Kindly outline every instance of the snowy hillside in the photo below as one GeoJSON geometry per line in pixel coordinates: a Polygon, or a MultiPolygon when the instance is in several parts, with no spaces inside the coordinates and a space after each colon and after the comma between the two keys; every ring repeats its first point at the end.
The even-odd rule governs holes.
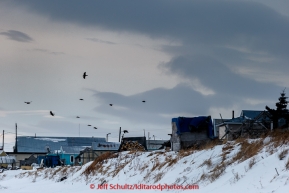
{"type": "Polygon", "coordinates": [[[177,192],[220,192],[248,193],[265,192],[272,192],[279,193],[288,192],[289,188],[289,152],[288,133],[284,133],[268,137],[263,138],[256,140],[238,140],[234,142],[227,142],[221,145],[211,144],[207,145],[203,150],[192,150],[176,152],[169,151],[141,152],[124,152],[117,154],[104,154],[95,161],[80,167],[61,167],[30,171],[6,171],[0,174],[0,189],[1,193],[21,193],[34,191],[43,193],[50,192],[74,193],[79,192],[90,192],[97,191],[98,186],[103,184],[101,192],[127,192],[129,188],[133,188],[132,192],[141,190],[143,192],[159,192],[162,186],[162,191],[177,192]],[[177,185],[188,188],[190,190],[181,190],[177,185]],[[155,191],[151,188],[157,188],[155,191]],[[119,188],[127,188],[122,190],[119,188]]]}

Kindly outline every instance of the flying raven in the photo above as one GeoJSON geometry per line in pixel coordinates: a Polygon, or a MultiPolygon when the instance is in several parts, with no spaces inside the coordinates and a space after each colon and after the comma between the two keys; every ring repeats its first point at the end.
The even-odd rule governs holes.
{"type": "Polygon", "coordinates": [[[50,115],[52,116],[56,115],[51,111],[50,110],[50,115]]]}
{"type": "Polygon", "coordinates": [[[85,74],[87,73],[85,72],[84,72],[83,77],[85,80],[86,76],[89,76],[85,74]]]}
{"type": "Polygon", "coordinates": [[[29,104],[33,101],[29,101],[31,102],[25,102],[23,103],[29,104]]]}

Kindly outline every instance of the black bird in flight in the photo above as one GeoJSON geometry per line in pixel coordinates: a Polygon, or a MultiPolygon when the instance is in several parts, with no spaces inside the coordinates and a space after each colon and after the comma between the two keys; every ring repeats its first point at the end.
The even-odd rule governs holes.
{"type": "Polygon", "coordinates": [[[141,102],[145,103],[147,101],[144,100],[141,102]]]}
{"type": "Polygon", "coordinates": [[[80,118],[78,115],[76,118],[80,118]]]}
{"type": "Polygon", "coordinates": [[[113,106],[113,104],[108,104],[111,106],[113,106]]]}
{"type": "Polygon", "coordinates": [[[85,72],[84,72],[83,77],[85,80],[86,76],[89,76],[85,74],[87,73],[85,72]]]}
{"type": "Polygon", "coordinates": [[[123,133],[128,133],[128,131],[126,130],[124,130],[123,133]]]}
{"type": "Polygon", "coordinates": [[[33,101],[29,101],[31,102],[25,102],[23,103],[29,104],[33,101]]]}
{"type": "Polygon", "coordinates": [[[81,99],[78,100],[85,100],[81,98],[81,99]]]}
{"type": "Polygon", "coordinates": [[[97,129],[97,127],[94,127],[94,129],[97,129]]]}
{"type": "Polygon", "coordinates": [[[50,110],[50,115],[52,116],[56,115],[51,111],[50,110]]]}
{"type": "Polygon", "coordinates": [[[92,125],[88,125],[86,126],[90,126],[92,125]]]}

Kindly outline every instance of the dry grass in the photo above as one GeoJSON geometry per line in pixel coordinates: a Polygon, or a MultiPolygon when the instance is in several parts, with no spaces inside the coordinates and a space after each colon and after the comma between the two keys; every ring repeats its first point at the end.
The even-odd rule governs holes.
{"type": "Polygon", "coordinates": [[[235,183],[241,179],[241,177],[238,173],[237,171],[235,174],[233,170],[232,172],[234,176],[233,181],[235,183]]]}
{"type": "Polygon", "coordinates": [[[207,165],[207,167],[211,167],[212,165],[211,157],[205,160],[204,161],[199,167],[203,167],[203,166],[207,165]]]}
{"type": "Polygon", "coordinates": [[[222,163],[218,165],[210,172],[212,172],[208,177],[208,179],[211,181],[209,182],[213,182],[217,179],[224,173],[226,169],[226,164],[224,163],[222,163]]]}
{"type": "Polygon", "coordinates": [[[83,173],[86,175],[88,175],[92,173],[93,174],[100,169],[103,169],[103,163],[109,159],[115,158],[118,157],[118,154],[113,153],[109,152],[107,152],[103,154],[96,158],[90,166],[86,168],[86,169],[83,173]]]}
{"type": "Polygon", "coordinates": [[[236,161],[241,162],[250,158],[258,154],[258,153],[263,147],[263,141],[261,140],[257,140],[251,143],[250,143],[245,139],[239,139],[241,147],[239,152],[234,156],[231,162],[231,163],[238,162],[236,161]]]}
{"type": "Polygon", "coordinates": [[[205,172],[204,174],[204,170],[198,181],[196,182],[205,181],[207,178],[208,180],[208,176],[205,172]]]}
{"type": "Polygon", "coordinates": [[[182,158],[190,155],[195,151],[195,149],[193,146],[192,148],[186,149],[182,149],[178,152],[178,156],[182,158]]]}
{"type": "Polygon", "coordinates": [[[178,159],[177,156],[176,158],[170,159],[168,162],[168,166],[166,167],[169,167],[177,163],[178,159]]]}
{"type": "Polygon", "coordinates": [[[275,129],[277,130],[273,130],[275,131],[269,133],[268,136],[271,137],[271,141],[274,143],[274,147],[278,147],[284,145],[284,144],[288,144],[289,140],[289,130],[275,129]]]}
{"type": "Polygon", "coordinates": [[[287,161],[285,164],[286,171],[287,170],[289,170],[289,157],[287,161]]]}
{"type": "Polygon", "coordinates": [[[283,149],[279,155],[278,156],[280,160],[282,160],[286,157],[288,153],[288,149],[283,149]]]}
{"type": "Polygon", "coordinates": [[[254,156],[249,162],[248,167],[248,169],[250,169],[256,164],[256,160],[254,156]]]}
{"type": "Polygon", "coordinates": [[[112,173],[112,177],[115,177],[126,165],[130,162],[128,161],[124,163],[119,165],[118,166],[112,173]]]}
{"type": "Polygon", "coordinates": [[[160,181],[164,174],[163,172],[159,172],[161,173],[157,173],[153,178],[155,183],[159,181],[160,181]]]}

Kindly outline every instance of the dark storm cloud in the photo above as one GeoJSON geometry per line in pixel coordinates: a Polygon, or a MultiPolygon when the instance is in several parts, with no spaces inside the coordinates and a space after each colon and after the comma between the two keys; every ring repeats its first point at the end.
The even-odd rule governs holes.
{"type": "MultiPolygon", "coordinates": [[[[194,1],[188,0],[142,0],[138,1],[130,0],[115,1],[99,0],[88,0],[84,3],[74,0],[60,2],[55,0],[48,1],[28,0],[26,1],[13,1],[25,6],[31,11],[45,16],[54,21],[70,22],[84,27],[93,26],[103,29],[118,32],[130,32],[139,33],[154,38],[166,38],[173,41],[180,42],[180,46],[165,46],[161,49],[173,56],[172,60],[161,65],[161,69],[177,76],[191,80],[195,78],[199,79],[203,85],[213,90],[217,94],[208,96],[204,96],[194,90],[189,86],[181,84],[172,89],[165,89],[159,88],[131,96],[125,96],[114,93],[108,93],[96,92],[95,97],[103,101],[103,105],[98,106],[95,110],[125,118],[136,117],[141,120],[144,115],[149,119],[156,116],[165,121],[161,114],[186,113],[206,114],[211,106],[225,108],[237,103],[243,105],[241,101],[245,98],[268,100],[276,97],[283,88],[277,86],[272,83],[264,83],[254,80],[254,76],[250,77],[235,70],[238,68],[259,69],[261,73],[277,71],[284,74],[289,71],[288,63],[289,55],[289,18],[262,4],[249,1],[215,1],[198,0],[194,1]],[[108,106],[110,103],[116,104],[112,107],[108,106]],[[148,100],[144,105],[141,100],[148,100]]],[[[89,39],[106,44],[98,39],[89,39]]],[[[265,105],[257,108],[263,110],[265,105]]],[[[266,78],[266,73],[262,76],[266,78]]]]}
{"type": "Polygon", "coordinates": [[[14,30],[9,30],[6,32],[0,32],[0,35],[3,35],[7,37],[12,40],[20,42],[30,42],[34,40],[26,34],[22,32],[14,30]]]}
{"type": "Polygon", "coordinates": [[[132,122],[138,123],[143,122],[159,124],[169,123],[171,119],[163,115],[172,116],[178,115],[179,116],[193,116],[208,115],[208,110],[210,106],[229,107],[235,102],[232,98],[224,96],[205,96],[195,91],[187,84],[180,84],[171,89],[158,88],[134,95],[128,96],[110,92],[101,92],[93,91],[95,92],[94,96],[100,101],[101,105],[95,108],[96,111],[126,119],[132,122]],[[108,106],[111,102],[114,106],[108,106]],[[144,100],[146,101],[145,103],[141,102],[144,100]]]}
{"type": "Polygon", "coordinates": [[[175,38],[189,44],[226,45],[233,45],[244,46],[252,50],[258,50],[283,55],[288,55],[289,45],[289,39],[286,37],[289,32],[289,22],[288,18],[261,4],[248,1],[194,1],[182,0],[178,1],[166,0],[148,0],[138,1],[126,0],[113,2],[104,0],[96,1],[89,0],[84,3],[75,0],[59,2],[55,0],[47,2],[31,0],[29,1],[18,1],[37,13],[46,15],[52,19],[58,21],[60,20],[77,23],[80,25],[95,25],[106,29],[118,31],[131,31],[146,34],[152,37],[166,37],[175,38]]]}
{"type": "Polygon", "coordinates": [[[207,86],[211,89],[218,95],[225,95],[235,97],[239,96],[257,98],[261,95],[263,99],[267,99],[272,97],[273,90],[278,93],[278,88],[274,84],[268,83],[262,83],[241,75],[231,70],[230,68],[219,61],[206,55],[194,55],[190,56],[181,56],[173,58],[170,62],[162,64],[161,66],[170,73],[189,79],[199,79],[202,83],[207,86]]]}
{"type": "Polygon", "coordinates": [[[109,44],[113,44],[111,45],[116,44],[116,43],[110,41],[106,41],[95,38],[86,38],[87,40],[99,43],[109,44]]]}

